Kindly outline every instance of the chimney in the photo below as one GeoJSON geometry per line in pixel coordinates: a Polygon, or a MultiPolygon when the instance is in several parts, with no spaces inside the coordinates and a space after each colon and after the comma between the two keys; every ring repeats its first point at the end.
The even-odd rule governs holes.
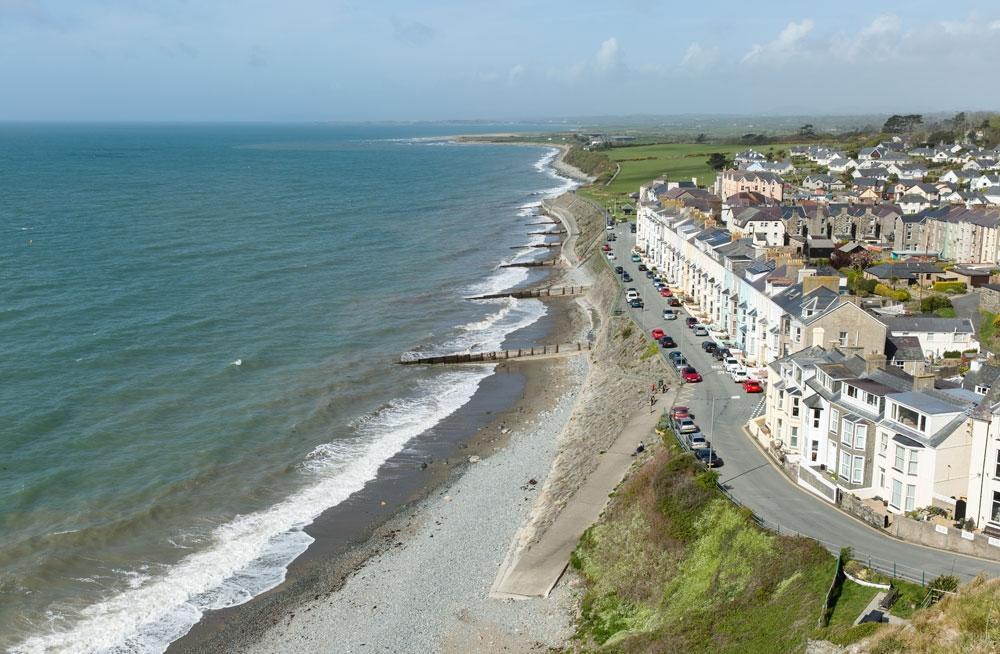
{"type": "Polygon", "coordinates": [[[932,372],[925,372],[913,375],[913,390],[918,391],[933,390],[935,387],[935,383],[936,375],[932,372]]]}
{"type": "Polygon", "coordinates": [[[885,354],[873,353],[865,356],[866,370],[866,374],[870,374],[879,369],[883,369],[886,364],[886,358],[885,354]]]}

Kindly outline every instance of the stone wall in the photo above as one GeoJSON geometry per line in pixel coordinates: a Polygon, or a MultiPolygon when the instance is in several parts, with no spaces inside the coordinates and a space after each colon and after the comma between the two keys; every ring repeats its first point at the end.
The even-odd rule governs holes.
{"type": "Polygon", "coordinates": [[[878,512],[860,498],[850,493],[843,493],[842,491],[839,505],[845,511],[872,526],[881,529],[885,526],[886,518],[885,514],[878,512]]]}
{"type": "Polygon", "coordinates": [[[904,516],[895,516],[893,524],[885,531],[901,539],[940,549],[952,551],[988,559],[1000,561],[1000,539],[959,529],[911,519],[904,516]]]}

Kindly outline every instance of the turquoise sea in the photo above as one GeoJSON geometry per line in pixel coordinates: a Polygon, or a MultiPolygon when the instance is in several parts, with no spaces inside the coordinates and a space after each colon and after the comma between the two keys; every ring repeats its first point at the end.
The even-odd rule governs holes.
{"type": "Polygon", "coordinates": [[[545,315],[537,300],[464,301],[463,297],[530,282],[525,269],[496,269],[500,262],[538,256],[538,250],[520,249],[541,198],[570,186],[547,166],[556,152],[549,148],[455,144],[447,134],[512,130],[511,126],[400,125],[335,126],[3,125],[0,133],[0,649],[21,652],[156,652],[187,631],[206,609],[238,604],[282,581],[286,565],[313,541],[303,530],[321,511],[342,501],[374,477],[380,465],[469,400],[489,369],[416,369],[393,364],[402,352],[492,349],[545,315]]]}

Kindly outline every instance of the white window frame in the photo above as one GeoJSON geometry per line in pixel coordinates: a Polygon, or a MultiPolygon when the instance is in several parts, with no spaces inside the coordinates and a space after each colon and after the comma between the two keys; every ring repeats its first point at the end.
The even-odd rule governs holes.
{"type": "Polygon", "coordinates": [[[854,449],[862,450],[866,448],[868,426],[865,424],[860,422],[855,424],[854,445],[854,449]]]}
{"type": "Polygon", "coordinates": [[[864,456],[853,455],[852,474],[852,483],[859,484],[863,483],[864,475],[864,456]]]}
{"type": "Polygon", "coordinates": [[[831,408],[830,425],[830,432],[835,434],[839,433],[838,430],[839,426],[840,414],[839,410],[835,408],[831,408]]]}
{"type": "Polygon", "coordinates": [[[851,457],[849,453],[841,449],[840,454],[839,476],[846,481],[850,481],[851,467],[851,457]]]}
{"type": "Polygon", "coordinates": [[[916,486],[912,484],[907,484],[906,489],[905,503],[904,510],[907,511],[912,511],[915,507],[915,500],[916,486]]]}
{"type": "Polygon", "coordinates": [[[893,468],[899,472],[903,472],[905,463],[905,448],[897,443],[895,447],[893,468]]]}
{"type": "Polygon", "coordinates": [[[897,509],[899,509],[902,502],[902,492],[903,494],[902,482],[896,479],[892,479],[892,484],[890,505],[897,509]]]}
{"type": "Polygon", "coordinates": [[[919,463],[918,458],[918,449],[913,449],[909,451],[909,455],[907,473],[909,475],[918,475],[918,467],[919,463]]]}

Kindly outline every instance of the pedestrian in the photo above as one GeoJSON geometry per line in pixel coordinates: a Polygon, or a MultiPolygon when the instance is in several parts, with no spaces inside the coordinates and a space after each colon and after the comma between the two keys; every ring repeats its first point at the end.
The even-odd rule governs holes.
{"type": "Polygon", "coordinates": [[[645,446],[643,441],[640,441],[640,442],[635,451],[636,456],[637,455],[643,453],[645,450],[645,446]]]}

